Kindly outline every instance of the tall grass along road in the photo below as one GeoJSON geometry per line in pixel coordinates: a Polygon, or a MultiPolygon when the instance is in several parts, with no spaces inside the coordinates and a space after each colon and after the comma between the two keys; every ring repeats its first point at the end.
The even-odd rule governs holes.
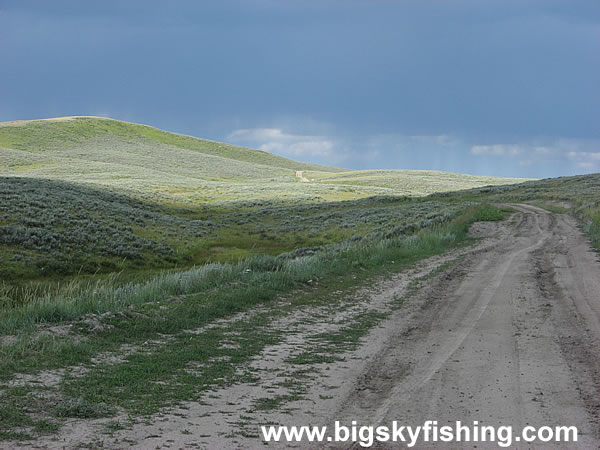
{"type": "MultiPolygon", "coordinates": [[[[350,424],[353,419],[371,425],[398,423],[417,425],[433,418],[442,424],[452,421],[521,427],[577,425],[580,446],[591,449],[600,443],[598,424],[600,327],[600,263],[573,218],[528,205],[507,205],[516,212],[507,220],[477,222],[471,226],[470,239],[477,239],[475,246],[459,247],[417,262],[413,269],[367,278],[360,274],[330,278],[329,287],[311,287],[275,301],[217,321],[209,327],[184,330],[182,334],[162,334],[142,345],[125,345],[118,354],[97,354],[92,365],[76,363],[66,372],[46,371],[41,377],[58,380],[58,395],[84,395],[65,406],[64,414],[71,417],[56,433],[37,439],[38,445],[87,445],[154,447],[158,445],[263,448],[257,424],[319,424],[332,426],[335,420],[350,424]],[[165,386],[164,382],[199,382],[201,372],[214,378],[197,400],[193,390],[165,386]],[[152,403],[163,407],[141,421],[131,417],[131,407],[153,410],[152,403]],[[187,376],[164,368],[147,378],[163,359],[170,364],[181,364],[187,376]],[[132,390],[133,376],[142,377],[144,386],[132,390]],[[227,366],[242,362],[235,375],[228,372],[227,366]],[[102,399],[104,411],[85,399],[102,399]],[[196,345],[205,345],[206,359],[198,355],[196,345]],[[194,342],[194,348],[186,348],[186,341],[194,342]]],[[[427,254],[417,240],[397,253],[387,253],[389,265],[414,245],[421,257],[427,254]]],[[[13,390],[37,378],[20,376],[9,384],[13,390]]],[[[492,209],[474,213],[489,219],[503,218],[492,209]]],[[[172,306],[162,310],[167,321],[172,306]]]]}

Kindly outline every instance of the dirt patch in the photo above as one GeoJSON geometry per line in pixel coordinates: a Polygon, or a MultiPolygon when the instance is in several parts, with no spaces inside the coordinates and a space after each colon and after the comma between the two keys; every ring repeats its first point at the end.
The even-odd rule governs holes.
{"type": "Polygon", "coordinates": [[[0,346],[10,346],[16,344],[18,341],[18,337],[14,335],[6,335],[4,336],[0,336],[0,346]]]}
{"type": "Polygon", "coordinates": [[[298,170],[295,173],[295,175],[298,179],[299,177],[300,182],[304,182],[305,183],[310,181],[310,180],[303,176],[304,171],[298,170]]]}
{"type": "Polygon", "coordinates": [[[40,325],[34,334],[34,338],[47,337],[47,336],[54,337],[65,337],[71,334],[73,328],[73,324],[66,324],[64,325],[40,325]]]}
{"type": "Polygon", "coordinates": [[[75,376],[82,376],[89,371],[83,367],[77,366],[64,369],[49,370],[34,374],[16,374],[13,379],[6,384],[8,387],[36,386],[42,386],[48,388],[52,388],[57,387],[66,375],[75,376]]]}
{"type": "Polygon", "coordinates": [[[468,233],[470,237],[479,238],[490,238],[497,237],[504,231],[505,227],[504,225],[498,222],[475,222],[470,228],[468,233]]]}

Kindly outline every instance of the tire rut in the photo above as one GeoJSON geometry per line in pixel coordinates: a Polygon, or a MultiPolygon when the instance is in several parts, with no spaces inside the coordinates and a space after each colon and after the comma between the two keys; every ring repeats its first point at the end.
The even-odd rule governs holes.
{"type": "Polygon", "coordinates": [[[585,239],[571,218],[527,205],[509,205],[517,211],[516,222],[513,226],[506,224],[503,236],[492,245],[472,253],[466,261],[435,280],[412,299],[411,303],[422,306],[414,316],[391,331],[388,340],[375,357],[354,390],[331,417],[348,423],[355,419],[366,425],[390,425],[394,419],[404,425],[419,426],[426,420],[436,420],[441,424],[458,421],[491,425],[510,425],[518,431],[527,425],[541,426],[574,425],[579,427],[581,448],[597,448],[600,443],[598,420],[600,407],[600,305],[599,266],[585,239]]]}

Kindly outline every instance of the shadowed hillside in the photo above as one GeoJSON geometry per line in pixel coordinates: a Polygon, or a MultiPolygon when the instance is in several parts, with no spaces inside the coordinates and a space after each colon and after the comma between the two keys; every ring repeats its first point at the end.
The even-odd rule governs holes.
{"type": "Polygon", "coordinates": [[[410,231],[449,220],[460,208],[444,203],[427,201],[415,203],[409,199],[433,193],[514,182],[522,180],[472,176],[429,171],[354,171],[298,162],[265,152],[163,131],[148,126],[95,117],[67,117],[54,119],[0,123],[0,275],[7,280],[122,271],[129,273],[183,267],[210,262],[230,262],[256,255],[276,255],[301,249],[313,249],[375,233],[396,233],[410,231]]]}

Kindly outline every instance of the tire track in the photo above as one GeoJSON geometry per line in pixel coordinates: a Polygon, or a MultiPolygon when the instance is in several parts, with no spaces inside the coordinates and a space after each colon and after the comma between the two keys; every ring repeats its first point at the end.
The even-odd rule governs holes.
{"type": "Polygon", "coordinates": [[[388,340],[377,354],[355,390],[343,401],[339,410],[330,417],[349,423],[352,419],[366,425],[389,425],[394,420],[406,425],[418,426],[427,420],[436,420],[441,424],[457,421],[494,425],[510,425],[518,431],[527,425],[541,426],[576,425],[581,433],[578,448],[598,448],[600,441],[598,418],[600,400],[600,264],[571,217],[553,214],[530,205],[510,205],[517,211],[516,224],[503,223],[505,239],[481,252],[474,252],[463,265],[454,268],[418,294],[410,302],[421,305],[419,312],[395,328],[391,327],[388,340]]]}

